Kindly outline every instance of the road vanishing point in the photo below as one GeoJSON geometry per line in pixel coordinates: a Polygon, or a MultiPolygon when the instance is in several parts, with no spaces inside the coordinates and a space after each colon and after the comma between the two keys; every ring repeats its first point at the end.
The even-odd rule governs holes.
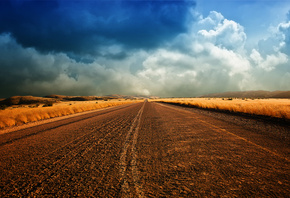
{"type": "MultiPolygon", "coordinates": [[[[288,197],[290,193],[290,170],[289,139],[276,138],[273,134],[265,132],[263,126],[259,127],[259,121],[250,121],[245,124],[240,124],[213,116],[209,113],[202,113],[202,110],[152,102],[143,102],[126,105],[90,112],[76,116],[0,135],[0,197],[138,197],[264,197],[288,197]]],[[[242,120],[247,118],[234,117],[238,120],[242,120]]],[[[289,133],[287,126],[283,133],[289,133]]],[[[271,131],[275,133],[275,126],[271,131]]]]}

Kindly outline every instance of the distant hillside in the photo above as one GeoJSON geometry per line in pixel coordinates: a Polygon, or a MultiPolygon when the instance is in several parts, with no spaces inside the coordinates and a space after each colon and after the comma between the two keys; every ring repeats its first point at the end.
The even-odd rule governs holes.
{"type": "Polygon", "coordinates": [[[5,105],[9,106],[14,105],[21,105],[36,104],[52,102],[57,102],[57,99],[51,98],[36,97],[32,96],[14,96],[0,101],[0,105],[5,105]]]}
{"type": "Polygon", "coordinates": [[[118,97],[106,96],[72,96],[56,95],[47,95],[49,96],[45,96],[45,98],[53,98],[63,101],[86,101],[97,100],[114,99],[118,99],[118,97]]]}
{"type": "Polygon", "coordinates": [[[267,91],[259,90],[257,91],[247,91],[233,92],[229,92],[217,93],[209,94],[201,96],[199,97],[208,97],[227,98],[290,98],[290,91],[267,91]]]}
{"type": "Polygon", "coordinates": [[[149,99],[158,98],[160,97],[154,96],[138,95],[132,95],[134,96],[128,95],[123,95],[116,94],[112,95],[108,95],[107,97],[123,98],[124,99],[149,99]]]}
{"type": "Polygon", "coordinates": [[[13,96],[9,98],[4,99],[0,99],[0,106],[6,105],[4,106],[21,105],[38,104],[53,103],[64,101],[84,101],[101,100],[120,99],[139,99],[139,97],[131,96],[116,95],[104,96],[73,96],[55,95],[50,95],[42,97],[28,96],[13,96]]]}

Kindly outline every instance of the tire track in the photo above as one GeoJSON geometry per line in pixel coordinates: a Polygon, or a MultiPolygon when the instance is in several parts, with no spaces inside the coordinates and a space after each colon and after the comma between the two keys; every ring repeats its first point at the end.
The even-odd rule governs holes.
{"type": "MultiPolygon", "coordinates": [[[[286,197],[289,193],[289,163],[283,159],[269,153],[232,135],[211,126],[208,123],[233,133],[239,134],[246,130],[243,127],[230,125],[226,123],[218,122],[210,117],[203,116],[196,113],[187,112],[154,103],[149,103],[145,108],[142,118],[137,145],[138,151],[138,164],[140,179],[145,195],[149,197],[270,197],[286,197]],[[206,123],[199,121],[203,119],[206,123]]],[[[245,139],[252,141],[251,136],[245,136],[245,139]]],[[[265,137],[265,141],[270,140],[265,137]]]]}
{"type": "MultiPolygon", "coordinates": [[[[107,119],[105,122],[73,140],[52,151],[47,154],[35,159],[26,165],[27,169],[26,170],[27,174],[18,175],[9,185],[5,186],[2,190],[9,192],[6,196],[21,195],[29,195],[33,197],[37,196],[43,190],[42,187],[49,181],[56,179],[61,169],[67,166],[72,163],[78,158],[84,157],[86,155],[95,147],[100,144],[111,136],[114,136],[114,133],[118,131],[122,131],[123,128],[127,126],[128,120],[132,120],[134,118],[132,114],[127,115],[114,117],[113,119],[107,119]],[[35,160],[38,162],[36,165],[35,160]]],[[[137,111],[136,107],[134,107],[135,111],[137,111]]]]}
{"type": "Polygon", "coordinates": [[[146,100],[143,105],[134,119],[129,131],[128,131],[122,151],[120,159],[120,166],[121,188],[121,193],[122,197],[130,197],[130,194],[134,194],[134,192],[131,192],[129,182],[129,177],[131,176],[133,180],[133,187],[135,190],[136,196],[140,198],[144,197],[144,193],[142,189],[142,186],[139,180],[139,176],[136,158],[137,158],[136,147],[140,123],[143,111],[146,104],[146,100]],[[131,157],[129,152],[127,151],[131,151],[131,157]],[[133,137],[131,137],[132,132],[133,133],[133,137]],[[130,145],[131,146],[131,150],[129,150],[130,145]],[[129,170],[129,169],[131,168],[131,174],[129,170]]]}
{"type": "MultiPolygon", "coordinates": [[[[112,143],[119,139],[124,138],[126,133],[125,133],[129,128],[128,124],[134,119],[134,114],[139,111],[136,107],[133,113],[127,114],[119,116],[119,121],[114,120],[106,127],[101,126],[101,131],[108,132],[101,138],[90,138],[87,142],[92,144],[90,145],[84,142],[83,147],[84,149],[79,151],[77,156],[67,163],[64,163],[62,167],[55,171],[54,170],[55,174],[45,180],[44,184],[38,187],[33,196],[42,196],[52,192],[56,197],[60,193],[56,191],[50,186],[54,186],[57,181],[70,181],[70,178],[74,178],[74,174],[68,173],[73,170],[77,173],[83,170],[87,164],[83,163],[88,159],[91,159],[96,157],[102,162],[98,164],[98,168],[94,171],[101,173],[98,177],[98,182],[94,182],[94,185],[89,187],[91,188],[87,191],[83,191],[83,193],[90,193],[82,196],[86,197],[94,195],[93,197],[100,197],[98,190],[102,186],[106,183],[105,179],[112,178],[112,171],[118,170],[118,161],[114,162],[111,161],[110,155],[104,153],[115,150],[116,143],[112,143]],[[77,164],[82,164],[83,168],[77,171],[77,164]],[[48,190],[51,189],[51,191],[48,190]]],[[[115,176],[114,178],[119,178],[115,176]]]]}
{"type": "MultiPolygon", "coordinates": [[[[255,147],[265,151],[271,154],[287,161],[288,162],[290,162],[290,159],[275,152],[253,142],[247,139],[233,133],[228,131],[227,130],[220,127],[214,125],[208,122],[198,118],[199,117],[194,117],[194,119],[198,120],[206,126],[217,132],[222,133],[226,133],[251,145],[255,146],[255,147]]],[[[158,103],[158,105],[160,105],[164,107],[176,110],[176,111],[189,113],[191,111],[188,111],[170,106],[158,103]]]]}
{"type": "Polygon", "coordinates": [[[50,169],[50,168],[43,170],[42,175],[43,175],[41,179],[39,180],[37,184],[33,184],[27,187],[26,191],[27,193],[30,188],[30,193],[34,196],[35,196],[41,192],[42,185],[46,183],[46,181],[50,180],[50,182],[58,178],[58,174],[59,170],[66,166],[67,166],[78,158],[83,156],[85,155],[96,146],[99,144],[115,132],[121,129],[127,121],[127,120],[123,118],[120,120],[111,120],[110,122],[105,124],[105,126],[101,126],[96,129],[93,130],[88,134],[81,138],[86,138],[81,143],[77,144],[73,150],[71,150],[65,155],[60,159],[54,162],[53,163],[54,168],[50,169]],[[103,137],[99,139],[96,139],[99,137],[94,137],[94,132],[95,132],[101,129],[103,130],[107,127],[114,123],[114,128],[103,137]],[[55,178],[52,176],[56,174],[55,178]]]}
{"type": "MultiPolygon", "coordinates": [[[[4,138],[2,137],[0,141],[0,147],[5,145],[10,144],[23,139],[45,132],[49,130],[57,129],[57,128],[69,125],[73,123],[85,120],[96,117],[97,116],[102,116],[106,114],[125,109],[126,108],[133,104],[128,104],[130,105],[124,105],[120,106],[112,107],[108,109],[97,109],[96,112],[88,112],[88,113],[75,118],[75,117],[64,118],[60,120],[53,122],[46,123],[47,127],[41,130],[35,131],[32,129],[38,126],[37,125],[29,128],[26,128],[11,132],[9,132],[9,134],[4,133],[0,135],[5,135],[4,138]],[[28,129],[32,130],[32,132],[24,132],[28,129]],[[56,126],[54,125],[51,126],[51,124],[56,124],[54,123],[58,124],[56,126]]],[[[60,118],[61,117],[57,117],[55,118],[60,118]]],[[[55,119],[54,118],[50,118],[53,119],[55,119]]],[[[73,115],[68,115],[71,116],[73,115]]]]}

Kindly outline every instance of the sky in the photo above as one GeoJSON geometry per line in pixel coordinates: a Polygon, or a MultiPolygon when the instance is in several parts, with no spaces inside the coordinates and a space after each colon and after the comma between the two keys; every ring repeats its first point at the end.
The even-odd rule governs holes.
{"type": "Polygon", "coordinates": [[[285,0],[103,0],[0,0],[0,99],[16,95],[26,95],[43,96],[52,94],[69,95],[108,95],[112,94],[135,95],[147,95],[165,97],[193,97],[205,94],[230,91],[263,90],[290,90],[290,2],[285,0]]]}

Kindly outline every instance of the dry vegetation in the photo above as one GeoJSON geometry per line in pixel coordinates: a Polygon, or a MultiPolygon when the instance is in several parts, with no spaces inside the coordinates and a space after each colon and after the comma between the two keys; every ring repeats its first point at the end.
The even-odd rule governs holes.
{"type": "Polygon", "coordinates": [[[25,123],[37,121],[50,118],[62,116],[82,112],[92,110],[109,107],[137,102],[139,102],[142,100],[132,100],[117,99],[113,100],[83,101],[59,102],[55,103],[50,102],[42,104],[19,105],[10,106],[4,110],[0,110],[0,128],[12,126],[25,124],[25,123]]]}
{"type": "Polygon", "coordinates": [[[280,118],[290,120],[290,99],[239,99],[225,98],[227,99],[219,98],[178,98],[174,99],[160,99],[154,101],[160,101],[170,103],[174,103],[194,107],[206,109],[212,109],[216,110],[227,111],[237,113],[242,113],[254,115],[259,115],[280,118]]]}

